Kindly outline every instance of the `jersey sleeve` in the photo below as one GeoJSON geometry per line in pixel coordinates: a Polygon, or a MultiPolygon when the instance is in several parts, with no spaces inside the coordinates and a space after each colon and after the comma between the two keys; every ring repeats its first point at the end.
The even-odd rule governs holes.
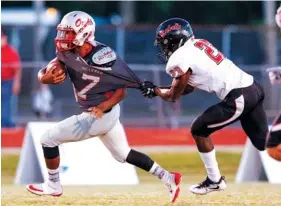
{"type": "Polygon", "coordinates": [[[175,56],[171,56],[171,57],[168,62],[166,66],[166,73],[172,77],[172,78],[176,78],[181,76],[187,72],[188,70],[192,68],[192,64],[191,63],[188,59],[188,58],[181,57],[180,54],[175,53],[175,56]]]}

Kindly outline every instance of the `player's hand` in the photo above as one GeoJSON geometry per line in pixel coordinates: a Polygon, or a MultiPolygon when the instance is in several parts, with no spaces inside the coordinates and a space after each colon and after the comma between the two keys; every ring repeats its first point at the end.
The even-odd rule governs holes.
{"type": "Polygon", "coordinates": [[[39,71],[38,78],[41,83],[46,84],[59,84],[63,82],[66,78],[66,73],[62,72],[64,71],[59,71],[55,73],[51,70],[46,71],[46,69],[43,69],[39,71]]]}
{"type": "Polygon", "coordinates": [[[52,75],[54,84],[58,84],[63,83],[63,82],[66,78],[66,73],[61,70],[59,71],[57,72],[59,73],[51,74],[52,75]]]}
{"type": "Polygon", "coordinates": [[[155,94],[155,87],[156,87],[152,82],[148,81],[144,81],[141,83],[141,87],[140,89],[142,93],[143,96],[147,98],[152,98],[158,95],[155,94]]]}
{"type": "Polygon", "coordinates": [[[92,116],[93,116],[98,119],[101,119],[103,115],[103,112],[100,108],[96,107],[92,107],[88,109],[88,110],[92,116]]]}
{"type": "Polygon", "coordinates": [[[267,69],[269,77],[270,80],[272,84],[281,84],[281,67],[275,67],[267,69]]]}

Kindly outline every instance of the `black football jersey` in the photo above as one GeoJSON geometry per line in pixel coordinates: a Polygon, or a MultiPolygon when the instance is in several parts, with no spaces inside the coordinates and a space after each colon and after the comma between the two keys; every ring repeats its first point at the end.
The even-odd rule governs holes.
{"type": "Polygon", "coordinates": [[[76,99],[82,111],[86,111],[90,108],[98,105],[110,98],[114,91],[119,88],[124,88],[128,86],[129,82],[104,73],[105,72],[122,75],[128,78],[132,78],[128,72],[129,67],[111,48],[101,43],[97,43],[97,44],[92,50],[89,54],[81,59],[77,57],[62,58],[57,54],[58,57],[65,65],[66,70],[72,83],[76,99]],[[89,71],[85,68],[81,62],[81,60],[86,62],[88,65],[92,66],[97,69],[89,71]]]}

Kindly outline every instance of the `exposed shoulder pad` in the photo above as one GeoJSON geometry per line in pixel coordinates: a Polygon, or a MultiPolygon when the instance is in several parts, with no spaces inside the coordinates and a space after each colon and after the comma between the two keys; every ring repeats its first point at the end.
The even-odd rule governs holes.
{"type": "Polygon", "coordinates": [[[110,47],[106,46],[105,47],[101,47],[98,51],[96,51],[92,57],[92,61],[97,65],[102,65],[107,64],[116,60],[116,54],[110,47]]]}

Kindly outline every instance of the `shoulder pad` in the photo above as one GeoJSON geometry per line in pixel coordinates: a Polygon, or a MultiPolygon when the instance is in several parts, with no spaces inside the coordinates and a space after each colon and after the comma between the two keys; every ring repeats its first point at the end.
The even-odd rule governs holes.
{"type": "Polygon", "coordinates": [[[111,62],[116,60],[116,54],[110,47],[106,46],[107,47],[103,47],[95,53],[94,54],[92,57],[93,64],[94,63],[98,65],[103,65],[111,62]]]}

